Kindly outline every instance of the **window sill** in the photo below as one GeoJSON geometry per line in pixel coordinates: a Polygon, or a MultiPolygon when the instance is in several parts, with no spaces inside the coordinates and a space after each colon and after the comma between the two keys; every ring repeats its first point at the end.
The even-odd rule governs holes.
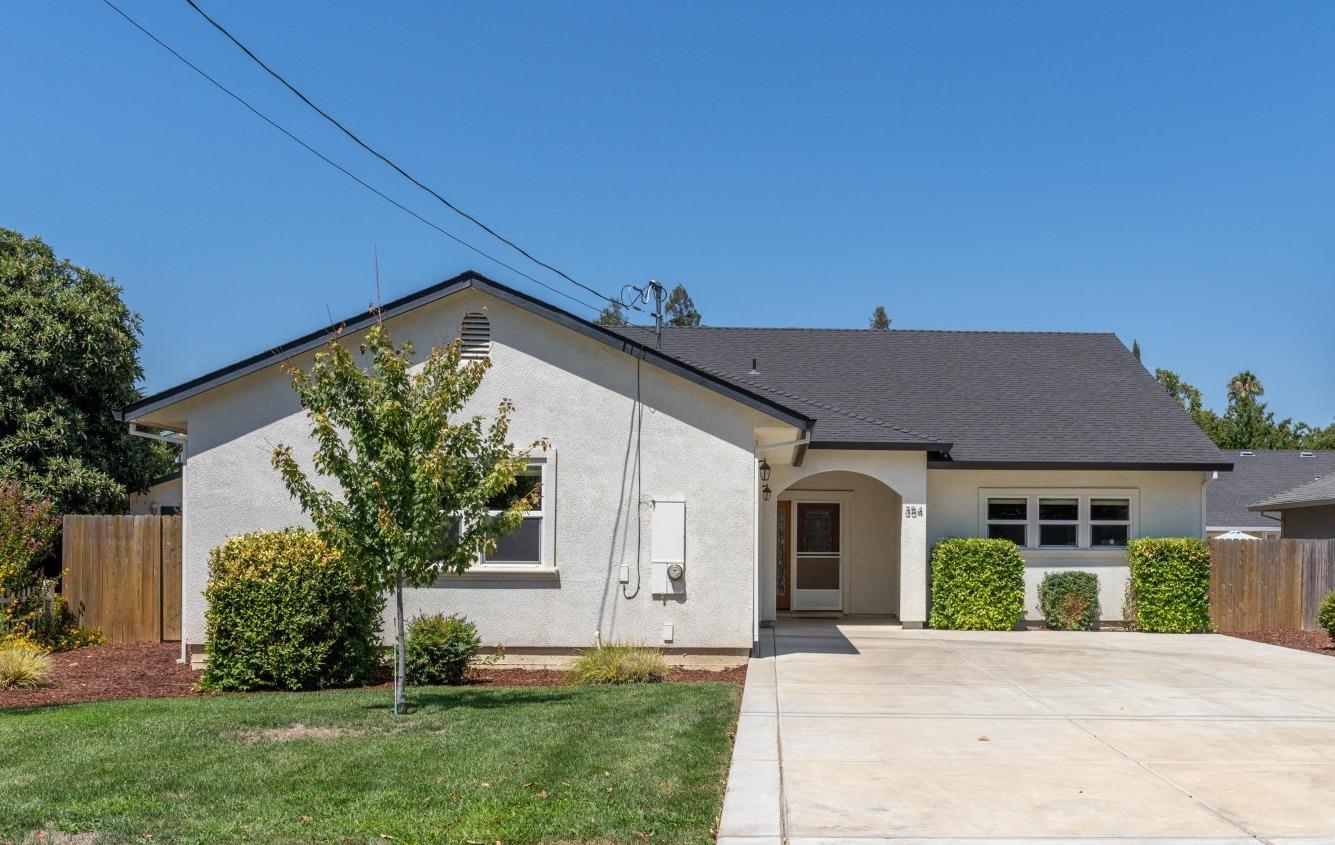
{"type": "Polygon", "coordinates": [[[559,569],[549,567],[486,565],[473,566],[464,573],[441,575],[436,583],[449,582],[488,580],[509,581],[540,581],[559,580],[559,569]]]}
{"type": "Polygon", "coordinates": [[[1062,548],[1028,548],[1020,547],[1020,553],[1027,559],[1096,558],[1104,558],[1125,559],[1127,552],[1126,547],[1092,548],[1080,548],[1076,547],[1062,548]]]}

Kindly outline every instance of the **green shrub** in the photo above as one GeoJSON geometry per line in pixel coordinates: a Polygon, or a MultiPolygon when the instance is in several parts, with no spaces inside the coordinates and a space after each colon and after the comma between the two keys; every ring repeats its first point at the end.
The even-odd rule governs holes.
{"type": "Polygon", "coordinates": [[[1039,603],[1048,628],[1055,630],[1095,630],[1100,614],[1098,577],[1093,573],[1080,571],[1047,572],[1038,588],[1039,603]]]}
{"type": "Polygon", "coordinates": [[[1024,613],[1024,560],[1015,544],[1008,540],[975,538],[947,538],[938,542],[933,549],[931,567],[931,628],[975,630],[1009,630],[1019,622],[1024,613]]]}
{"type": "Polygon", "coordinates": [[[1335,641],[1335,590],[1327,594],[1320,605],[1317,620],[1320,627],[1326,631],[1333,641],[1335,641]]]}
{"type": "Polygon", "coordinates": [[[34,688],[42,684],[49,678],[51,671],[50,659],[44,651],[32,645],[17,643],[0,648],[0,690],[23,688],[34,688]]]}
{"type": "Polygon", "coordinates": [[[209,580],[206,590],[207,661],[201,686],[217,690],[306,689],[364,684],[377,676],[379,668],[378,634],[384,597],[362,585],[337,552],[314,533],[297,528],[283,531],[254,533],[230,538],[210,553],[209,580]]]}
{"type": "Polygon", "coordinates": [[[470,666],[480,652],[481,642],[475,625],[460,616],[434,615],[417,617],[410,623],[406,640],[406,680],[409,685],[460,685],[470,666]]]}
{"type": "Polygon", "coordinates": [[[657,650],[625,643],[609,643],[579,652],[573,665],[566,673],[563,682],[568,685],[598,685],[661,682],[667,678],[668,668],[662,654],[657,650]]]}
{"type": "Polygon", "coordinates": [[[1211,560],[1208,545],[1198,537],[1178,538],[1142,538],[1129,541],[1127,558],[1130,564],[1136,629],[1149,632],[1180,633],[1211,630],[1209,599],[1209,587],[1211,560]]]}

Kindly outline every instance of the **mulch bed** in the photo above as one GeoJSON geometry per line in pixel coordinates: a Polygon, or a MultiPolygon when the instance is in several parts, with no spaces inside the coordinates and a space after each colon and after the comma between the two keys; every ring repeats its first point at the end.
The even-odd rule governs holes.
{"type": "MultiPolygon", "coordinates": [[[[52,655],[52,680],[45,686],[30,690],[0,690],[0,709],[135,698],[179,697],[202,694],[193,690],[201,674],[178,662],[181,647],[176,643],[129,643],[94,646],[52,655]]],[[[556,686],[564,675],[560,670],[484,667],[469,674],[468,685],[482,687],[519,686],[556,686]]],[[[671,669],[669,682],[697,682],[708,681],[740,684],[745,682],[746,666],[720,670],[671,669]]]]}
{"type": "Polygon", "coordinates": [[[1335,648],[1332,644],[1331,637],[1324,631],[1290,630],[1277,630],[1273,631],[1245,632],[1219,632],[1230,636],[1335,657],[1335,648]]]}
{"type": "Polygon", "coordinates": [[[126,643],[91,646],[52,655],[52,679],[48,685],[30,690],[0,690],[0,708],[8,708],[144,697],[174,697],[191,695],[199,675],[183,664],[177,664],[181,647],[176,643],[126,643]]]}

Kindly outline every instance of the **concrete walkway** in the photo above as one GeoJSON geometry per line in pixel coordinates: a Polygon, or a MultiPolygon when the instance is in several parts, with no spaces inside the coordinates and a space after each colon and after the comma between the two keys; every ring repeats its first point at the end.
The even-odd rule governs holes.
{"type": "Polygon", "coordinates": [[[761,655],[751,660],[718,840],[721,845],[872,843],[952,840],[1111,843],[1335,843],[1335,659],[1216,635],[1171,636],[1122,633],[905,631],[890,625],[802,619],[764,630],[761,655]]]}

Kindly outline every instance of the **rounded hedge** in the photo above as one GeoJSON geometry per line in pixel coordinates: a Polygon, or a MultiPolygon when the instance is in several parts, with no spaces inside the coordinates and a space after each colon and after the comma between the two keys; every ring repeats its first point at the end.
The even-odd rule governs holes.
{"type": "Polygon", "coordinates": [[[384,597],[360,584],[337,552],[314,533],[300,528],[274,532],[259,532],[233,537],[211,552],[206,596],[207,661],[201,685],[216,690],[298,690],[364,684],[376,678],[379,667],[378,633],[384,597]]]}
{"type": "Polygon", "coordinates": [[[949,538],[939,541],[933,548],[931,564],[931,627],[968,630],[1008,630],[1014,628],[1024,615],[1024,560],[1015,544],[1008,540],[975,538],[949,538]]]}
{"type": "Polygon", "coordinates": [[[410,623],[406,637],[406,680],[409,685],[458,685],[462,683],[470,666],[479,653],[481,642],[476,626],[464,618],[454,615],[435,614],[416,618],[410,623]]]}
{"type": "Polygon", "coordinates": [[[1326,595],[1320,605],[1317,620],[1320,627],[1326,631],[1333,641],[1335,641],[1335,590],[1326,595]]]}
{"type": "Polygon", "coordinates": [[[1098,578],[1094,573],[1079,571],[1048,572],[1038,586],[1039,604],[1048,628],[1054,630],[1094,630],[1100,617],[1099,590],[1098,578]]]}
{"type": "Polygon", "coordinates": [[[1128,607],[1134,609],[1136,619],[1127,619],[1139,630],[1148,632],[1177,633],[1208,631],[1212,629],[1210,617],[1209,590],[1211,558],[1208,546],[1199,537],[1177,538],[1139,538],[1128,542],[1127,558],[1131,571],[1131,588],[1133,592],[1128,598],[1128,607]]]}

